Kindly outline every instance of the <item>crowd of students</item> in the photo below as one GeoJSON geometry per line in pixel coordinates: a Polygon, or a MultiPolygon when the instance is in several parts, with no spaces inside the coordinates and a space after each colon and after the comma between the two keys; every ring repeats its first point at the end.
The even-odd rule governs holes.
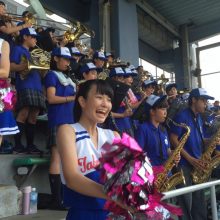
{"type": "MultiPolygon", "coordinates": [[[[171,83],[164,85],[165,89],[163,96],[155,90],[157,86],[157,81],[151,78],[143,80],[141,76],[143,70],[140,66],[136,68],[132,65],[120,65],[120,63],[114,63],[112,54],[99,51],[95,51],[91,60],[78,49],[64,40],[58,42],[53,34],[54,30],[50,28],[45,30],[41,29],[39,33],[27,23],[22,23],[16,26],[10,21],[0,20],[0,49],[1,53],[0,66],[0,80],[6,80],[10,77],[9,72],[14,73],[15,79],[15,86],[17,93],[17,101],[14,112],[6,111],[0,113],[0,137],[14,134],[14,144],[13,153],[18,154],[24,153],[35,154],[43,154],[34,143],[34,137],[37,118],[40,112],[47,112],[49,136],[48,147],[51,152],[51,159],[49,171],[49,175],[53,200],[57,208],[70,207],[67,219],[105,219],[107,212],[103,210],[104,199],[111,199],[103,193],[102,186],[99,182],[99,175],[95,168],[99,161],[102,151],[101,147],[107,140],[110,144],[115,137],[119,137],[124,132],[134,137],[141,147],[147,154],[153,166],[163,165],[171,154],[173,149],[178,146],[180,138],[183,134],[183,129],[174,125],[166,126],[167,113],[178,103],[182,102],[184,97],[177,94],[177,84],[171,83]],[[26,60],[32,61],[30,51],[37,45],[51,53],[50,69],[43,77],[36,68],[28,72],[26,60]],[[112,84],[123,85],[126,89],[118,105],[112,101],[120,94],[113,89],[112,84]],[[144,116],[141,121],[133,118],[134,113],[141,108],[144,116]],[[104,72],[109,80],[96,79],[104,72]],[[25,133],[27,143],[22,143],[22,137],[25,133]],[[61,191],[60,174],[64,187],[61,191]],[[18,44],[13,39],[17,34],[18,44]],[[107,70],[106,63],[112,67],[107,70]]],[[[214,100],[203,88],[195,88],[188,94],[187,105],[173,115],[173,120],[179,123],[184,123],[190,127],[190,135],[181,153],[175,157],[176,164],[183,170],[187,185],[193,185],[190,174],[193,168],[206,169],[206,164],[200,158],[208,141],[205,132],[205,123],[201,115],[206,109],[208,100],[214,100]]],[[[207,219],[204,195],[202,190],[180,197],[179,203],[184,212],[182,219],[193,220],[207,219]]],[[[0,1],[0,16],[6,13],[4,3],[0,1]]],[[[117,204],[130,211],[130,207],[126,207],[117,200],[117,204]]],[[[219,154],[217,146],[215,153],[219,154]]]]}

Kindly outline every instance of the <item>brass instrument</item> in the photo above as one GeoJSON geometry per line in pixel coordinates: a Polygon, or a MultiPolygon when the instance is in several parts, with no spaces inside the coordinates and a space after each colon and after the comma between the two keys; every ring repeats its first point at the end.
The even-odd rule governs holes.
{"type": "Polygon", "coordinates": [[[142,84],[145,80],[150,80],[152,76],[149,72],[144,70],[143,73],[140,74],[140,79],[142,84]]]}
{"type": "Polygon", "coordinates": [[[167,120],[171,120],[172,123],[174,123],[174,125],[182,127],[186,129],[186,131],[179,141],[179,144],[175,149],[167,160],[164,165],[164,172],[157,175],[155,183],[154,183],[156,188],[159,192],[163,192],[168,191],[172,189],[177,185],[181,183],[184,183],[185,185],[185,179],[182,171],[176,173],[170,177],[168,176],[172,169],[175,165],[175,159],[178,154],[180,154],[180,153],[184,146],[190,134],[190,130],[189,126],[186,125],[181,123],[182,124],[179,124],[170,119],[167,120]]]}
{"type": "Polygon", "coordinates": [[[89,36],[94,37],[95,35],[94,31],[89,30],[86,26],[79,22],[76,22],[76,28],[74,32],[72,32],[72,28],[66,31],[65,32],[63,36],[64,36],[64,40],[69,41],[67,42],[72,42],[79,39],[81,35],[86,34],[84,33],[91,35],[89,36]]]}
{"type": "Polygon", "coordinates": [[[160,74],[162,75],[158,78],[157,79],[157,83],[158,85],[162,85],[162,86],[166,84],[169,80],[170,79],[166,78],[164,74],[160,74]]]}
{"type": "Polygon", "coordinates": [[[45,70],[49,70],[50,69],[50,65],[51,55],[50,53],[39,48],[36,48],[30,52],[31,56],[31,63],[26,57],[22,57],[22,61],[25,62],[27,62],[27,69],[24,69],[26,70],[20,72],[20,77],[22,80],[26,79],[27,75],[29,74],[32,69],[37,69],[41,71],[39,72],[43,75],[45,74],[45,70]]]}
{"type": "Polygon", "coordinates": [[[108,69],[116,68],[117,67],[125,68],[129,65],[124,61],[120,61],[122,60],[118,57],[117,59],[113,59],[115,60],[110,64],[108,64],[108,69]]]}
{"type": "Polygon", "coordinates": [[[160,74],[162,75],[160,77],[156,79],[157,83],[157,90],[156,88],[157,95],[160,95],[158,96],[166,94],[165,90],[165,86],[166,84],[169,80],[170,79],[166,78],[164,74],[160,74]]]}
{"type": "Polygon", "coordinates": [[[142,86],[142,85],[145,80],[149,80],[153,77],[152,76],[149,72],[144,70],[144,71],[139,73],[139,81],[137,89],[137,92],[141,95],[141,99],[142,98],[146,97],[146,93],[143,91],[142,86]]]}
{"type": "Polygon", "coordinates": [[[108,76],[108,75],[105,71],[101,71],[103,72],[98,73],[98,75],[97,79],[106,80],[106,79],[108,76]]]}
{"type": "Polygon", "coordinates": [[[191,174],[193,182],[193,183],[198,184],[208,181],[213,169],[217,167],[220,163],[220,155],[216,155],[212,157],[212,155],[215,149],[216,149],[216,145],[220,136],[220,128],[218,128],[217,132],[213,135],[210,141],[206,150],[202,155],[200,159],[204,161],[206,163],[206,167],[207,168],[203,169],[194,168],[191,174]]]}
{"type": "Polygon", "coordinates": [[[11,14],[5,15],[1,15],[1,19],[9,22],[13,21],[20,22],[24,22],[32,25],[36,25],[37,23],[36,19],[33,15],[32,13],[29,13],[23,17],[19,15],[11,14]]]}

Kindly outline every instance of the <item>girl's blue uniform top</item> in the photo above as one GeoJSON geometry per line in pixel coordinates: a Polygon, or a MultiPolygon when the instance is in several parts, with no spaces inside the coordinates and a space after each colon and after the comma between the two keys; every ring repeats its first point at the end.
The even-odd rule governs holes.
{"type": "MultiPolygon", "coordinates": [[[[195,158],[199,159],[200,158],[203,151],[203,137],[204,139],[203,130],[203,123],[200,114],[194,115],[194,114],[190,108],[186,108],[180,112],[175,116],[174,121],[178,123],[184,123],[190,127],[190,134],[184,146],[184,150],[186,150],[189,154],[195,158]]],[[[170,131],[172,133],[176,134],[179,138],[180,140],[181,136],[187,131],[183,128],[178,126],[172,125],[170,131]]],[[[183,157],[181,157],[180,165],[190,165],[188,161],[183,157]]]]}
{"type": "MultiPolygon", "coordinates": [[[[100,177],[99,173],[95,168],[99,163],[99,158],[101,157],[102,149],[103,144],[107,142],[111,144],[114,138],[114,132],[108,129],[104,129],[97,127],[98,135],[98,146],[96,147],[91,140],[89,134],[79,123],[72,124],[72,126],[75,131],[76,137],[76,148],[78,159],[78,169],[81,174],[96,182],[100,183],[100,177]]],[[[93,220],[91,219],[98,220],[105,220],[107,212],[103,210],[103,205],[104,207],[105,200],[97,198],[86,196],[78,193],[68,188],[65,184],[65,181],[62,170],[61,172],[61,178],[64,185],[63,191],[64,195],[64,203],[66,207],[71,207],[68,214],[67,219],[75,220],[75,219],[79,220],[84,219],[93,220]]]]}
{"type": "Polygon", "coordinates": [[[169,141],[167,132],[165,128],[162,129],[160,126],[157,128],[150,122],[144,122],[142,125],[141,123],[135,133],[135,138],[138,143],[142,148],[144,152],[147,152],[147,155],[150,159],[151,164],[154,166],[158,166],[163,164],[168,158],[168,148],[170,148],[170,143],[169,141]]]}
{"type": "MultiPolygon", "coordinates": [[[[71,102],[70,102],[59,104],[52,104],[48,106],[48,123],[50,128],[57,126],[61,124],[72,124],[74,123],[73,112],[74,105],[74,101],[71,102]]],[[[70,96],[74,96],[76,91],[75,92],[75,88],[73,84],[67,84],[63,85],[56,74],[55,71],[49,71],[46,75],[44,81],[44,82],[46,89],[50,87],[55,87],[56,91],[55,95],[57,96],[61,96],[65,97],[70,96]]],[[[63,74],[60,71],[59,74],[63,74]]],[[[64,74],[63,77],[65,77],[64,74]]],[[[70,80],[69,77],[68,80],[70,80]]]]}
{"type": "MultiPolygon", "coordinates": [[[[120,131],[124,131],[132,128],[131,123],[130,117],[124,117],[122,118],[115,118],[115,121],[117,126],[120,131]]],[[[122,113],[126,110],[125,106],[120,106],[116,112],[117,113],[122,113]]]]}
{"type": "MultiPolygon", "coordinates": [[[[18,91],[26,89],[32,89],[40,91],[42,91],[42,87],[40,74],[39,74],[38,70],[36,70],[32,69],[25,79],[22,80],[19,73],[16,73],[16,90],[18,91]]],[[[15,64],[20,64],[22,61],[23,57],[28,59],[30,61],[31,58],[30,53],[28,49],[22,46],[15,46],[12,51],[10,58],[10,62],[17,63],[15,64]]]]}

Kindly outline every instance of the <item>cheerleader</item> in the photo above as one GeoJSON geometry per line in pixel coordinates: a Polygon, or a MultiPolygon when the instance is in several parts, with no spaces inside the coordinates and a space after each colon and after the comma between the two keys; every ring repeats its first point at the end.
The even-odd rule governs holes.
{"type": "Polygon", "coordinates": [[[15,144],[14,153],[23,153],[27,152],[31,154],[39,154],[43,153],[34,145],[34,137],[36,121],[38,115],[40,110],[44,110],[46,106],[45,105],[45,98],[42,91],[42,87],[40,75],[37,70],[32,70],[25,76],[23,76],[23,71],[27,71],[27,62],[22,61],[25,59],[30,60],[30,54],[29,49],[36,46],[37,39],[36,41],[37,34],[33,28],[27,28],[20,31],[20,35],[21,45],[15,47],[11,55],[11,71],[16,72],[16,88],[18,97],[17,106],[17,117],[16,119],[20,132],[19,134],[15,135],[15,144]],[[21,142],[21,138],[24,133],[26,133],[27,146],[25,149],[21,142]]]}
{"type": "Polygon", "coordinates": [[[104,201],[109,198],[103,191],[103,187],[99,182],[99,173],[95,168],[99,163],[102,151],[102,145],[106,142],[112,143],[114,138],[119,135],[111,130],[99,128],[96,124],[103,123],[110,112],[112,107],[111,100],[113,96],[113,91],[105,80],[89,80],[80,85],[76,100],[74,112],[76,112],[74,116],[77,123],[70,125],[67,124],[59,126],[57,139],[59,151],[61,159],[62,169],[62,181],[64,185],[64,204],[70,208],[66,220],[85,220],[105,220],[107,212],[103,210],[104,201]]]}
{"type": "Polygon", "coordinates": [[[73,111],[75,96],[76,89],[75,85],[71,79],[63,73],[68,69],[70,63],[71,55],[69,49],[65,47],[59,47],[61,48],[56,48],[52,51],[52,55],[50,69],[51,69],[46,75],[44,81],[46,89],[46,93],[48,104],[48,123],[50,131],[49,134],[48,146],[51,150],[51,157],[49,171],[49,177],[52,196],[52,207],[58,209],[62,208],[61,190],[60,169],[60,159],[59,154],[57,148],[56,140],[56,136],[57,126],[64,124],[73,124],[73,111]]]}
{"type": "MultiPolygon", "coordinates": [[[[3,111],[5,112],[0,113],[0,144],[1,146],[3,136],[6,135],[10,135],[15,134],[19,132],[17,125],[13,116],[13,115],[12,111],[3,111]]],[[[1,56],[0,63],[0,81],[4,82],[8,78],[9,74],[10,67],[9,52],[10,51],[8,43],[2,39],[0,39],[0,52],[1,56]]],[[[2,153],[6,153],[6,149],[1,148],[0,151],[2,153]]]]}

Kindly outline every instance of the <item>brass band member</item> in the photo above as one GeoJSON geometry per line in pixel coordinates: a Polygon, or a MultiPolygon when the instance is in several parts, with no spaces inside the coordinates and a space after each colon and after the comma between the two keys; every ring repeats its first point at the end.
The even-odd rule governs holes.
{"type": "MultiPolygon", "coordinates": [[[[145,112],[143,113],[147,115],[146,121],[140,125],[135,133],[135,138],[139,144],[147,154],[150,159],[153,166],[159,166],[164,164],[168,157],[171,153],[170,147],[170,143],[166,129],[162,125],[166,118],[167,114],[167,109],[168,105],[167,100],[167,96],[165,95],[160,97],[154,95],[150,95],[145,102],[145,112]]],[[[178,155],[175,161],[178,163],[181,157],[178,155]]]]}
{"type": "Polygon", "coordinates": [[[30,60],[30,54],[29,49],[36,46],[37,39],[36,41],[37,34],[33,28],[27,28],[20,31],[21,45],[14,48],[11,55],[11,71],[16,71],[16,87],[18,98],[17,106],[16,106],[18,114],[16,119],[20,132],[20,133],[15,135],[15,144],[14,153],[23,153],[27,152],[31,154],[39,154],[43,153],[34,145],[34,137],[36,121],[38,115],[40,110],[44,110],[46,108],[45,103],[45,98],[42,91],[42,87],[40,73],[36,70],[31,70],[23,79],[23,71],[27,72],[27,63],[22,60],[30,60]],[[26,133],[27,143],[27,148],[24,147],[21,142],[21,138],[24,133],[26,133]]]}
{"type": "MultiPolygon", "coordinates": [[[[180,166],[184,173],[185,178],[186,182],[186,186],[192,185],[191,171],[195,168],[204,169],[205,167],[205,161],[200,160],[200,158],[204,148],[204,138],[202,129],[203,125],[202,119],[200,114],[204,112],[207,104],[207,99],[214,99],[207,94],[206,90],[201,88],[196,88],[191,91],[189,97],[188,108],[181,111],[174,117],[174,121],[178,123],[184,123],[190,127],[191,131],[190,135],[181,153],[182,157],[181,156],[180,166]]],[[[203,220],[207,219],[205,200],[203,191],[194,191],[196,192],[186,194],[182,196],[178,197],[180,205],[183,210],[184,214],[181,219],[188,220],[203,220]]],[[[179,141],[178,141],[184,132],[182,128],[172,125],[170,139],[171,137],[171,142],[174,146],[178,146],[179,141]]]]}
{"type": "Polygon", "coordinates": [[[107,60],[104,53],[99,51],[96,51],[93,56],[93,61],[95,65],[97,68],[97,72],[98,74],[102,72],[103,72],[103,68],[106,60],[107,60]]]}
{"type": "Polygon", "coordinates": [[[177,98],[178,93],[177,92],[177,84],[175,83],[171,83],[167,84],[165,88],[167,96],[168,96],[168,101],[169,105],[171,105],[173,101],[177,98]]]}
{"type": "Polygon", "coordinates": [[[22,25],[18,26],[14,25],[10,17],[6,15],[6,10],[5,3],[2,1],[0,1],[0,37],[7,41],[9,41],[8,42],[10,46],[10,51],[11,53],[14,46],[15,46],[14,37],[15,36],[19,35],[19,31],[20,31],[25,28],[31,27],[31,24],[27,23],[23,23],[22,25]]]}
{"type": "MultiPolygon", "coordinates": [[[[115,126],[114,124],[110,124],[110,128],[113,130],[117,129],[114,127],[116,126],[118,131],[121,133],[125,132],[132,136],[134,135],[133,132],[133,130],[131,122],[130,117],[133,113],[132,110],[129,105],[129,101],[126,96],[125,99],[121,102],[119,107],[112,112],[112,117],[115,123],[115,126]]],[[[109,74],[109,77],[116,81],[125,83],[124,82],[124,77],[126,74],[124,71],[121,67],[115,67],[117,68],[112,68],[109,74]]]]}
{"type": "Polygon", "coordinates": [[[75,85],[69,77],[64,73],[68,68],[72,57],[68,48],[64,47],[56,48],[52,51],[52,56],[50,66],[51,70],[47,73],[44,79],[44,83],[46,88],[46,92],[48,104],[48,119],[49,135],[48,146],[51,150],[51,157],[49,171],[49,177],[52,196],[52,207],[58,209],[62,209],[62,199],[60,173],[60,159],[57,146],[56,137],[57,129],[59,125],[66,124],[73,124],[74,120],[72,112],[73,112],[75,96],[76,90],[75,85]]]}

